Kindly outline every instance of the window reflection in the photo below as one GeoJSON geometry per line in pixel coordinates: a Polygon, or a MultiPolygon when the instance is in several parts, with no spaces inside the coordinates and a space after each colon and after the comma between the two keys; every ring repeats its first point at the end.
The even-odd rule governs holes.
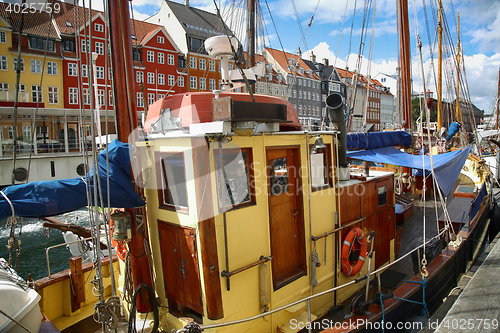
{"type": "Polygon", "coordinates": [[[288,192],[288,175],[287,162],[287,158],[280,158],[274,159],[269,161],[270,173],[270,179],[271,195],[277,195],[288,192]]]}

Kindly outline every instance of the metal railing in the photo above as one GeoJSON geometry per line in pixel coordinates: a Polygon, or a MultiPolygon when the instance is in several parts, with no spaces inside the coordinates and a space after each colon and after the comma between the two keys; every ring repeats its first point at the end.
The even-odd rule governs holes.
{"type": "Polygon", "coordinates": [[[67,245],[81,242],[91,240],[94,238],[90,237],[88,238],[86,238],[78,240],[60,244],[48,247],[46,250],[46,257],[48,273],[48,277],[51,278],[50,266],[49,255],[49,251],[52,249],[67,245]]]}

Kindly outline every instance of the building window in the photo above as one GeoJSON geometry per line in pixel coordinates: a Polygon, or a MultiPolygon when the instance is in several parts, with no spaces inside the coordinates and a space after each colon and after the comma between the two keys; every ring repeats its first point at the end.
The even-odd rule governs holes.
{"type": "Polygon", "coordinates": [[[190,79],[190,89],[197,89],[197,77],[193,76],[191,76],[190,79]]]}
{"type": "Polygon", "coordinates": [[[57,69],[57,64],[56,62],[48,61],[47,64],[47,74],[52,75],[56,75],[58,74],[57,69]]]}
{"type": "MultiPolygon", "coordinates": [[[[14,71],[18,72],[17,71],[17,57],[14,57],[13,60],[14,67],[14,71]]],[[[24,58],[21,58],[21,66],[20,71],[23,72],[24,72],[24,58]]]]}
{"type": "Polygon", "coordinates": [[[178,84],[178,87],[184,87],[184,77],[182,76],[178,76],[178,81],[177,79],[178,84]]]}
{"type": "Polygon", "coordinates": [[[281,96],[285,96],[285,88],[281,88],[281,96]]]}
{"type": "Polygon", "coordinates": [[[5,45],[6,41],[6,35],[5,31],[0,31],[0,43],[4,43],[5,45]]]}
{"type": "Polygon", "coordinates": [[[190,56],[190,68],[195,69],[197,68],[197,64],[196,57],[190,56]]]}
{"type": "Polygon", "coordinates": [[[0,91],[8,91],[9,89],[9,84],[7,83],[0,83],[0,91]]]}
{"type": "Polygon", "coordinates": [[[104,44],[101,42],[96,42],[95,45],[95,52],[100,55],[103,55],[104,53],[104,44]]]}
{"type": "Polygon", "coordinates": [[[157,57],[158,55],[158,63],[160,64],[164,64],[164,53],[158,52],[157,57]]]}
{"type": "Polygon", "coordinates": [[[160,44],[164,44],[164,37],[162,36],[157,36],[157,42],[160,44]]]}
{"type": "Polygon", "coordinates": [[[41,60],[39,60],[31,59],[30,62],[31,73],[41,74],[41,68],[42,68],[41,64],[41,60]]]}
{"type": "Polygon", "coordinates": [[[97,32],[103,32],[104,30],[104,26],[101,24],[95,23],[94,26],[94,30],[97,32]]]}
{"type": "Polygon", "coordinates": [[[75,63],[68,63],[68,76],[77,76],[78,74],[77,68],[77,64],[75,63]]]}
{"type": "Polygon", "coordinates": [[[158,85],[164,85],[165,83],[165,74],[158,74],[158,85]]]}
{"type": "Polygon", "coordinates": [[[168,54],[167,57],[167,61],[168,63],[166,64],[171,65],[175,65],[174,61],[175,61],[174,55],[170,54],[168,54]]]}
{"type": "Polygon", "coordinates": [[[209,79],[209,90],[212,91],[216,89],[215,80],[216,79],[209,79]]]}
{"type": "Polygon", "coordinates": [[[155,94],[153,93],[148,93],[148,106],[154,103],[155,101],[155,94]]]}
{"type": "Polygon", "coordinates": [[[23,136],[23,140],[29,142],[30,142],[32,138],[31,131],[31,126],[23,126],[22,128],[23,136]]]}
{"type": "Polygon", "coordinates": [[[200,90],[206,90],[206,78],[200,78],[200,90]]]}
{"type": "Polygon", "coordinates": [[[90,95],[89,90],[88,88],[84,88],[83,91],[83,101],[85,105],[90,105],[90,95]]]}
{"type": "Polygon", "coordinates": [[[105,103],[105,90],[99,89],[98,88],[97,95],[97,101],[99,106],[103,106],[105,103]]]}
{"type": "Polygon", "coordinates": [[[171,88],[172,87],[175,85],[175,76],[173,75],[168,75],[168,84],[171,88]]]}
{"type": "Polygon", "coordinates": [[[202,70],[206,70],[206,59],[204,59],[200,58],[199,61],[199,69],[202,70]]]}
{"type": "Polygon", "coordinates": [[[32,102],[39,102],[39,103],[43,102],[43,96],[41,86],[36,85],[32,85],[31,87],[32,93],[32,102]]]}
{"type": "Polygon", "coordinates": [[[1,57],[0,55],[0,70],[8,70],[8,63],[7,56],[2,55],[1,57]]]}
{"type": "Polygon", "coordinates": [[[87,40],[82,40],[81,43],[81,52],[87,52],[89,44],[89,41],[87,40]]]}
{"type": "Polygon", "coordinates": [[[209,60],[209,71],[210,71],[214,72],[215,70],[215,61],[213,60],[209,60]]]}
{"type": "Polygon", "coordinates": [[[275,87],[274,92],[275,95],[279,95],[279,88],[277,87],[275,87]]]}
{"type": "Polygon", "coordinates": [[[74,40],[65,40],[62,42],[63,44],[62,46],[65,51],[74,52],[75,52],[75,44],[74,40]]]}
{"type": "Polygon", "coordinates": [[[69,88],[69,104],[78,104],[78,88],[69,88]]]}
{"type": "Polygon", "coordinates": [[[178,210],[187,214],[188,206],[187,186],[184,156],[182,152],[170,152],[168,153],[162,153],[157,155],[157,165],[159,185],[158,183],[159,208],[170,210],[178,210]]]}
{"type": "Polygon", "coordinates": [[[265,89],[264,85],[260,84],[262,85],[259,85],[259,90],[260,94],[264,94],[265,93],[265,89]]]}
{"type": "Polygon", "coordinates": [[[155,73],[149,72],[147,74],[147,83],[150,84],[154,84],[155,82],[155,73]]]}
{"type": "Polygon", "coordinates": [[[113,91],[111,90],[109,90],[109,104],[107,105],[113,106],[114,104],[114,98],[113,91]]]}
{"type": "Polygon", "coordinates": [[[137,107],[144,107],[144,102],[143,93],[141,92],[137,92],[137,107]]]}
{"type": "Polygon", "coordinates": [[[58,87],[53,87],[49,86],[48,89],[48,103],[51,104],[59,104],[58,87]]]}
{"type": "Polygon", "coordinates": [[[96,75],[97,79],[104,79],[104,67],[102,66],[96,66],[96,75]]]}
{"type": "Polygon", "coordinates": [[[149,51],[148,49],[147,54],[147,62],[154,62],[154,51],[149,51]]]}
{"type": "Polygon", "coordinates": [[[53,40],[48,40],[48,45],[46,38],[36,37],[29,37],[29,47],[32,49],[40,50],[45,51],[46,49],[49,51],[54,51],[55,49],[55,45],[53,40]]]}
{"type": "Polygon", "coordinates": [[[82,69],[81,73],[82,77],[88,77],[88,72],[87,68],[88,69],[87,65],[82,65],[82,69]]]}
{"type": "Polygon", "coordinates": [[[140,51],[134,48],[133,51],[133,61],[141,61],[141,55],[140,51]]]}
{"type": "Polygon", "coordinates": [[[186,60],[183,56],[179,55],[178,58],[178,68],[182,68],[182,69],[186,68],[186,60]]]}
{"type": "Polygon", "coordinates": [[[136,74],[136,82],[139,83],[143,83],[144,81],[144,73],[141,71],[137,71],[136,74]]]}

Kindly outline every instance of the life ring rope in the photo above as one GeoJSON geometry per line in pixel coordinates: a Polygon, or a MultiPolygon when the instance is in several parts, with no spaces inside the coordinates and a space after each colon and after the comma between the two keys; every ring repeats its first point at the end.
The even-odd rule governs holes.
{"type": "Polygon", "coordinates": [[[350,230],[343,242],[341,255],[342,265],[342,269],[345,274],[350,277],[354,276],[360,271],[364,264],[367,253],[367,243],[365,240],[363,243],[364,238],[363,231],[357,227],[350,230]],[[354,265],[351,265],[349,258],[350,255],[353,250],[353,245],[356,240],[360,245],[359,254],[358,259],[354,265]]]}

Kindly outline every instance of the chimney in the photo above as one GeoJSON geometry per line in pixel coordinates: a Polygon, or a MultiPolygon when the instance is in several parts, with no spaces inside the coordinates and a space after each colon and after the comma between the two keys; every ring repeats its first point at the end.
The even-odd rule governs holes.
{"type": "Polygon", "coordinates": [[[188,7],[189,7],[189,0],[185,0],[185,6],[188,7]]]}
{"type": "Polygon", "coordinates": [[[329,60],[327,58],[323,58],[323,63],[327,68],[329,65],[329,60]]]}
{"type": "Polygon", "coordinates": [[[298,54],[299,62],[301,58],[302,60],[302,53],[300,47],[298,49],[298,54]]]}
{"type": "Polygon", "coordinates": [[[313,51],[311,51],[310,58],[311,61],[314,65],[316,62],[316,55],[313,54],[313,51]]]}

